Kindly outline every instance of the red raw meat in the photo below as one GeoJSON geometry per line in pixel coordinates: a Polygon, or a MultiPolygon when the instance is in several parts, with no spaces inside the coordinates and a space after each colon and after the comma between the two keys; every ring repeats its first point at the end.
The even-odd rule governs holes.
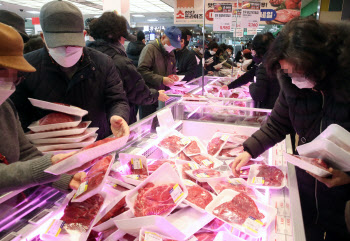
{"type": "Polygon", "coordinates": [[[300,12],[299,10],[287,9],[284,9],[276,11],[277,15],[275,19],[277,21],[284,23],[286,23],[293,19],[295,17],[296,17],[300,16],[300,12]]]}
{"type": "Polygon", "coordinates": [[[230,148],[222,149],[219,155],[219,156],[228,157],[233,157],[237,156],[244,151],[244,147],[240,145],[240,146],[234,148],[230,148]]]}
{"type": "Polygon", "coordinates": [[[282,171],[276,167],[272,166],[262,165],[263,166],[259,166],[258,171],[259,169],[258,175],[257,173],[256,177],[263,177],[264,179],[264,186],[281,186],[283,181],[284,175],[282,171]]]}
{"type": "Polygon", "coordinates": [[[213,162],[210,164],[208,166],[203,163],[204,160],[209,160],[208,158],[204,156],[199,154],[200,155],[196,155],[191,157],[192,159],[193,160],[200,165],[204,165],[208,168],[212,168],[214,167],[214,163],[213,162]]]}
{"type": "Polygon", "coordinates": [[[186,199],[187,200],[190,202],[203,209],[207,208],[206,207],[213,199],[212,195],[206,190],[196,185],[192,185],[194,186],[187,186],[188,191],[188,195],[186,199]]]}
{"type": "Polygon", "coordinates": [[[165,160],[165,159],[163,160],[157,160],[150,164],[148,164],[148,170],[149,172],[153,172],[157,170],[159,167],[165,163],[167,163],[171,164],[174,169],[175,169],[175,162],[170,160],[165,160]]]}
{"type": "Polygon", "coordinates": [[[64,227],[68,229],[73,229],[73,230],[77,229],[83,231],[87,231],[93,220],[94,219],[103,203],[104,199],[102,195],[97,194],[81,202],[69,202],[64,211],[64,215],[60,219],[65,222],[64,227]]]}
{"type": "Polygon", "coordinates": [[[239,94],[237,93],[233,93],[228,97],[231,98],[238,98],[239,96],[239,94]]]}
{"type": "Polygon", "coordinates": [[[168,77],[172,79],[172,80],[176,82],[179,81],[179,77],[176,75],[169,75],[168,77]]]}
{"type": "Polygon", "coordinates": [[[209,142],[207,150],[208,150],[208,154],[213,155],[214,155],[219,151],[221,147],[224,143],[223,139],[222,141],[221,138],[222,137],[217,137],[215,138],[214,138],[209,142]]]}
{"type": "Polygon", "coordinates": [[[190,170],[192,170],[189,164],[187,163],[183,164],[182,165],[182,178],[185,179],[192,180],[190,181],[196,182],[196,180],[189,176],[185,171],[190,170]]]}
{"type": "Polygon", "coordinates": [[[207,224],[204,228],[212,230],[216,230],[223,226],[224,224],[224,222],[217,218],[214,218],[211,222],[207,224]]]}
{"type": "Polygon", "coordinates": [[[73,116],[63,113],[54,112],[54,113],[49,114],[39,120],[39,125],[43,125],[56,124],[61,123],[74,122],[75,120],[75,118],[73,116]]]}
{"type": "Polygon", "coordinates": [[[94,176],[96,173],[101,172],[107,172],[109,166],[112,159],[112,156],[110,155],[106,156],[103,156],[95,159],[94,162],[97,161],[91,168],[89,171],[87,176],[94,176]]]}
{"type": "Polygon", "coordinates": [[[263,219],[265,216],[261,213],[259,211],[254,201],[248,196],[242,193],[241,193],[237,195],[231,200],[232,201],[226,202],[218,206],[213,210],[213,214],[226,221],[230,223],[235,223],[241,225],[244,223],[247,218],[251,216],[252,217],[259,220],[263,219]]]}
{"type": "Polygon", "coordinates": [[[105,222],[112,218],[113,218],[129,210],[129,209],[126,204],[125,197],[123,197],[108,213],[104,215],[101,219],[95,226],[101,225],[100,224],[105,222]]]}
{"type": "Polygon", "coordinates": [[[167,137],[160,142],[159,145],[159,146],[169,150],[172,153],[176,153],[182,150],[186,145],[181,143],[181,138],[175,135],[173,135],[168,137],[167,137]]]}
{"type": "Polygon", "coordinates": [[[168,212],[172,210],[176,205],[170,194],[170,190],[176,185],[174,183],[170,184],[165,184],[156,186],[155,184],[151,183],[147,183],[146,185],[138,190],[138,195],[134,204],[135,216],[138,217],[152,215],[161,215],[168,212]]]}
{"type": "Polygon", "coordinates": [[[217,234],[216,232],[201,232],[199,233],[195,233],[194,235],[198,240],[199,241],[213,241],[215,238],[217,234]]]}
{"type": "Polygon", "coordinates": [[[328,171],[329,167],[330,166],[321,159],[315,158],[310,158],[294,155],[293,156],[295,157],[309,163],[318,167],[327,171],[328,171]]]}
{"type": "Polygon", "coordinates": [[[257,198],[252,188],[246,186],[242,184],[236,183],[232,183],[225,181],[220,181],[220,182],[216,184],[215,189],[218,194],[222,192],[222,191],[226,189],[230,189],[241,193],[244,193],[249,196],[255,199],[257,198]]]}
{"type": "Polygon", "coordinates": [[[190,161],[192,160],[182,151],[181,151],[178,156],[181,160],[190,161]]]}
{"type": "Polygon", "coordinates": [[[194,176],[195,175],[199,174],[204,173],[210,177],[220,177],[221,173],[220,175],[220,172],[212,169],[201,168],[201,169],[194,170],[194,171],[192,172],[194,176]]]}
{"type": "Polygon", "coordinates": [[[191,141],[191,143],[185,148],[185,152],[188,154],[196,154],[201,152],[201,151],[196,141],[191,141]]]}
{"type": "Polygon", "coordinates": [[[132,163],[131,165],[131,160],[129,163],[128,161],[128,165],[130,172],[130,174],[136,174],[141,175],[148,176],[148,173],[146,165],[143,165],[142,163],[142,169],[134,169],[132,163]]]}
{"type": "Polygon", "coordinates": [[[90,149],[97,146],[104,144],[108,142],[113,141],[119,138],[113,137],[111,138],[106,138],[102,140],[100,140],[89,145],[81,149],[80,152],[85,150],[90,149]]]}

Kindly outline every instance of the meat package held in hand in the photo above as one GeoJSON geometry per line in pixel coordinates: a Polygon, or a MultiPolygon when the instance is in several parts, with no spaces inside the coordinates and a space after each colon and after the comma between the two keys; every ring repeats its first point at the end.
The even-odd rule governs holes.
{"type": "Polygon", "coordinates": [[[244,152],[244,148],[241,144],[240,146],[234,148],[230,148],[222,149],[219,155],[219,156],[226,157],[233,157],[237,156],[241,153],[244,152]]]}
{"type": "Polygon", "coordinates": [[[201,152],[200,148],[199,147],[197,142],[193,140],[192,140],[190,144],[185,148],[185,152],[188,154],[196,154],[201,152]]]}
{"type": "Polygon", "coordinates": [[[212,221],[207,224],[204,228],[211,230],[216,230],[223,226],[224,224],[224,222],[217,218],[214,218],[212,221]]]}
{"type": "Polygon", "coordinates": [[[97,194],[81,202],[69,202],[64,211],[64,215],[60,219],[65,222],[64,228],[73,230],[77,230],[83,232],[87,231],[92,223],[93,219],[95,218],[99,211],[103,203],[104,199],[102,195],[97,194]]]}
{"type": "Polygon", "coordinates": [[[196,155],[191,157],[192,159],[193,160],[200,165],[203,165],[207,167],[208,168],[212,168],[214,167],[214,163],[208,159],[209,158],[205,156],[198,154],[200,155],[196,155]]]}
{"type": "Polygon", "coordinates": [[[172,79],[172,80],[176,82],[179,81],[179,77],[176,75],[172,74],[172,75],[167,76],[172,79]]]}
{"type": "Polygon", "coordinates": [[[293,156],[295,157],[309,163],[318,167],[324,170],[328,171],[329,167],[330,166],[321,159],[317,158],[310,158],[294,155],[293,156]]]}
{"type": "Polygon", "coordinates": [[[188,195],[186,199],[187,200],[190,202],[203,209],[207,208],[206,207],[213,199],[212,195],[206,190],[202,188],[197,185],[193,185],[191,186],[187,186],[188,191],[188,195]]]}
{"type": "Polygon", "coordinates": [[[213,241],[217,235],[217,233],[215,232],[201,232],[199,233],[195,233],[194,235],[197,239],[199,241],[213,241]]]}
{"type": "Polygon", "coordinates": [[[103,156],[98,158],[92,161],[95,163],[91,168],[89,171],[87,176],[93,176],[99,172],[101,172],[106,173],[110,164],[110,163],[112,160],[112,156],[110,155],[106,156],[103,156]]]}
{"type": "Polygon", "coordinates": [[[110,138],[106,138],[102,140],[97,141],[81,149],[80,152],[85,150],[90,149],[94,147],[96,147],[109,142],[118,139],[117,137],[108,137],[110,138]]]}
{"type": "Polygon", "coordinates": [[[175,169],[175,162],[170,160],[162,159],[161,160],[157,160],[148,164],[148,170],[149,172],[153,172],[157,170],[159,167],[165,163],[167,163],[171,164],[174,169],[175,169]]]}
{"type": "Polygon", "coordinates": [[[195,170],[191,173],[193,173],[193,175],[206,177],[220,177],[221,173],[218,171],[212,169],[202,168],[200,169],[195,170]],[[202,174],[204,175],[201,175],[202,174]]]}
{"type": "Polygon", "coordinates": [[[150,182],[143,187],[138,190],[138,194],[134,204],[134,213],[135,217],[147,216],[152,215],[161,215],[171,211],[176,205],[173,199],[170,194],[170,190],[176,185],[174,183],[170,184],[155,185],[155,184],[150,182]]]}
{"type": "Polygon", "coordinates": [[[135,174],[139,175],[148,176],[148,173],[146,165],[143,165],[142,161],[141,159],[133,158],[132,160],[128,162],[128,166],[130,171],[130,174],[135,174]]]}
{"type": "Polygon", "coordinates": [[[124,197],[106,214],[105,214],[95,226],[97,226],[125,212],[129,210],[129,209],[126,204],[125,197],[124,197]]]}
{"type": "Polygon", "coordinates": [[[257,177],[262,177],[264,178],[264,182],[263,185],[266,186],[281,186],[284,178],[284,175],[282,171],[276,167],[272,166],[263,165],[258,167],[259,172],[258,173],[256,176],[257,177]]]}
{"type": "Polygon", "coordinates": [[[69,115],[64,113],[63,113],[56,112],[49,114],[39,120],[39,125],[43,125],[56,124],[61,123],[74,122],[75,120],[74,116],[69,115]]]}
{"type": "Polygon", "coordinates": [[[214,138],[209,142],[207,150],[209,155],[214,155],[218,152],[225,142],[220,138],[222,137],[216,137],[214,138]]]}
{"type": "Polygon", "coordinates": [[[191,160],[183,151],[181,152],[180,152],[178,156],[179,158],[179,159],[187,161],[191,161],[191,160]]]}
{"type": "Polygon", "coordinates": [[[253,200],[248,196],[242,193],[238,193],[232,200],[228,202],[223,203],[215,208],[213,211],[213,214],[227,222],[242,225],[248,217],[252,217],[259,220],[263,219],[265,216],[259,212],[258,208],[253,200]]]}
{"type": "Polygon", "coordinates": [[[236,181],[236,182],[221,181],[215,185],[215,190],[218,194],[222,192],[223,190],[230,189],[240,193],[243,193],[255,199],[257,198],[252,188],[249,187],[243,184],[236,181]]]}
{"type": "Polygon", "coordinates": [[[159,143],[159,147],[162,147],[168,150],[172,153],[175,154],[180,151],[184,149],[186,146],[187,145],[181,142],[182,138],[178,136],[174,135],[170,135],[172,136],[169,136],[164,139],[159,143]]]}

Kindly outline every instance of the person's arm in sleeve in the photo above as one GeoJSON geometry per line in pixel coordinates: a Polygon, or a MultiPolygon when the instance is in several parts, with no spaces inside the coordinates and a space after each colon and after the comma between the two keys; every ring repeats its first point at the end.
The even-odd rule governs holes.
{"type": "Polygon", "coordinates": [[[197,66],[197,62],[195,54],[190,53],[187,59],[189,60],[186,63],[186,70],[181,72],[176,73],[179,75],[185,75],[183,81],[187,81],[187,82],[195,78],[196,76],[197,66]]]}
{"type": "Polygon", "coordinates": [[[274,107],[270,116],[265,124],[249,138],[243,143],[244,149],[246,151],[254,158],[255,158],[261,154],[266,150],[273,146],[277,143],[285,139],[286,135],[293,132],[293,127],[289,117],[289,108],[284,95],[283,91],[281,91],[279,96],[274,107]]]}
{"type": "Polygon", "coordinates": [[[224,67],[228,68],[232,68],[231,64],[228,63],[228,62],[223,55],[222,54],[219,58],[220,63],[224,62],[225,60],[227,61],[224,63],[223,64],[224,67]]]}
{"type": "MultiPolygon", "coordinates": [[[[148,83],[153,86],[158,87],[160,87],[163,82],[163,76],[153,73],[152,69],[154,64],[156,63],[155,58],[154,51],[156,51],[153,46],[150,44],[143,48],[143,49],[140,55],[138,68],[137,69],[138,71],[142,76],[146,83],[148,83]]],[[[176,74],[176,70],[175,69],[175,72],[176,74]]],[[[176,64],[175,67],[176,68],[176,64]]]]}
{"type": "Polygon", "coordinates": [[[229,90],[230,89],[234,89],[246,84],[250,82],[253,82],[255,74],[256,68],[253,68],[238,78],[228,85],[229,90]]]}
{"type": "Polygon", "coordinates": [[[269,81],[265,68],[261,63],[258,67],[256,74],[256,83],[252,83],[249,87],[250,94],[254,101],[261,102],[265,101],[267,96],[268,90],[268,81],[269,81]]]}
{"type": "Polygon", "coordinates": [[[104,94],[105,96],[105,104],[107,112],[109,119],[113,116],[118,116],[122,118],[127,122],[129,121],[129,116],[130,108],[127,100],[125,91],[124,90],[122,81],[116,68],[111,59],[108,59],[107,65],[105,69],[107,70],[104,94]]]}

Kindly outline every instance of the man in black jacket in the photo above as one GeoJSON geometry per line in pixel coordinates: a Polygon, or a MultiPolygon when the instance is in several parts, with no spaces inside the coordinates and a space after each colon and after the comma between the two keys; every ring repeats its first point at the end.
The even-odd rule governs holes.
{"type": "Polygon", "coordinates": [[[181,49],[175,51],[176,64],[177,70],[177,74],[180,75],[185,75],[183,81],[187,81],[187,82],[195,78],[196,74],[197,61],[194,53],[187,48],[188,45],[192,34],[188,29],[185,29],[181,31],[181,49]]]}
{"type": "Polygon", "coordinates": [[[25,55],[26,60],[38,70],[34,73],[23,74],[23,80],[17,87],[12,99],[18,110],[23,127],[27,127],[30,123],[43,117],[47,112],[32,106],[27,98],[34,98],[47,101],[69,104],[85,109],[89,112],[83,119],[92,121],[91,126],[99,127],[97,138],[101,139],[113,133],[116,137],[130,134],[127,123],[129,116],[129,107],[120,77],[111,59],[103,54],[85,47],[83,16],[79,9],[69,2],[64,1],[52,1],[43,6],[40,13],[40,21],[43,32],[42,37],[45,42],[46,47],[25,55]]]}
{"type": "Polygon", "coordinates": [[[142,30],[137,33],[137,41],[133,42],[130,42],[127,47],[126,51],[128,58],[130,58],[135,66],[136,67],[138,67],[139,58],[143,48],[146,46],[145,43],[145,35],[142,30]]]}
{"type": "Polygon", "coordinates": [[[97,50],[111,57],[122,79],[125,92],[126,92],[130,107],[130,111],[129,124],[136,122],[137,118],[136,117],[137,113],[135,105],[144,105],[157,103],[158,99],[165,102],[168,98],[163,89],[161,90],[149,89],[142,77],[137,71],[131,60],[127,57],[124,46],[125,36],[128,35],[126,26],[127,20],[122,16],[118,15],[113,12],[105,12],[102,16],[90,24],[90,34],[95,40],[94,42],[90,42],[87,46],[97,50]]]}

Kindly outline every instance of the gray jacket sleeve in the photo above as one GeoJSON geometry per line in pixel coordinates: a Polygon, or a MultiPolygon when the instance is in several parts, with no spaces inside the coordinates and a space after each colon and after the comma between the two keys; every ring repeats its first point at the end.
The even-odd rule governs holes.
{"type": "MultiPolygon", "coordinates": [[[[155,48],[152,44],[148,44],[143,49],[140,55],[138,69],[139,73],[141,74],[146,83],[148,83],[153,86],[158,87],[160,87],[163,82],[163,76],[154,73],[152,69],[152,68],[156,63],[155,48]]],[[[176,73],[176,66],[174,66],[174,73],[176,73]]]]}

